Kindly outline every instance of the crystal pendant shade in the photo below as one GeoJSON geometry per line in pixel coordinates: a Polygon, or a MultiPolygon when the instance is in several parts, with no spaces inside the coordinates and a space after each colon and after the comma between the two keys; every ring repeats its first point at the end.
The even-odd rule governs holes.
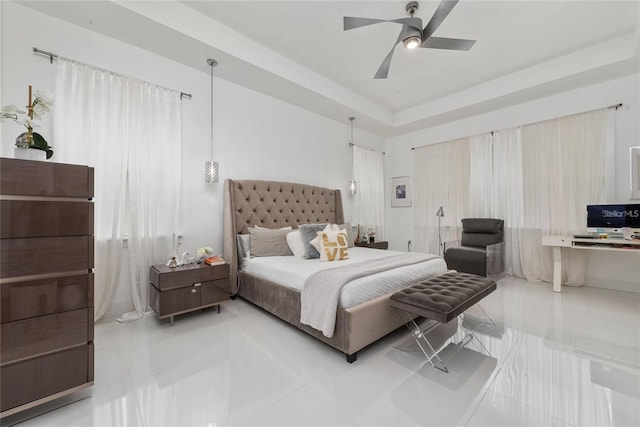
{"type": "Polygon", "coordinates": [[[350,194],[356,194],[357,192],[357,183],[355,180],[351,180],[350,182],[349,180],[349,190],[350,194]]]}
{"type": "Polygon", "coordinates": [[[205,182],[208,183],[217,183],[218,181],[218,163],[216,162],[210,161],[206,161],[205,164],[205,182]]]}

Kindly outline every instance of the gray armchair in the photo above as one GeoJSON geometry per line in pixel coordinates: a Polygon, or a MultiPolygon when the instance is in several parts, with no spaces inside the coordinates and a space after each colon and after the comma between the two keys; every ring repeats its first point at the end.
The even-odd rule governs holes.
{"type": "Polygon", "coordinates": [[[449,269],[485,276],[504,272],[504,221],[500,219],[486,218],[467,218],[462,220],[462,239],[459,246],[452,246],[449,242],[445,244],[444,258],[449,269]]]}

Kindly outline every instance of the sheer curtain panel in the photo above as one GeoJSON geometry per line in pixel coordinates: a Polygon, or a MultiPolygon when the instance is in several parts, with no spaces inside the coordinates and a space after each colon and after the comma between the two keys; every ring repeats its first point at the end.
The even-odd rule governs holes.
{"type": "Polygon", "coordinates": [[[358,186],[357,192],[354,196],[354,204],[353,225],[359,224],[367,228],[373,228],[376,233],[376,239],[381,241],[384,237],[384,154],[380,152],[360,147],[353,145],[353,167],[354,177],[358,186]]]}
{"type": "Polygon", "coordinates": [[[443,249],[439,244],[451,240],[458,240],[461,236],[461,219],[466,217],[469,209],[470,173],[470,150],[468,138],[420,147],[414,150],[414,173],[415,229],[416,251],[443,255],[443,249]],[[444,211],[444,217],[439,218],[435,215],[441,205],[444,211]]]}
{"type": "Polygon", "coordinates": [[[130,285],[136,313],[128,318],[138,318],[148,309],[148,271],[150,265],[165,262],[171,250],[172,235],[179,229],[177,212],[180,194],[181,165],[179,93],[83,64],[61,58],[56,74],[54,120],[56,158],[62,162],[85,164],[95,167],[95,320],[101,318],[107,310],[120,277],[120,268],[124,260],[128,258],[130,285]],[[125,250],[125,236],[128,244],[125,250]]]}

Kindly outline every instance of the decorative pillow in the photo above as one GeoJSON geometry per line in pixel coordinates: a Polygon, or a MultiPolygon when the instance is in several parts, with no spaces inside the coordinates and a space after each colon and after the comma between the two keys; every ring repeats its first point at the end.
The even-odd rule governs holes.
{"type": "Polygon", "coordinates": [[[297,257],[304,258],[306,253],[305,248],[304,241],[301,233],[298,229],[290,232],[286,235],[286,241],[293,255],[297,257]]]}
{"type": "Polygon", "coordinates": [[[354,231],[354,230],[350,223],[339,224],[338,227],[341,231],[342,229],[346,230],[348,238],[348,247],[355,247],[355,243],[357,231],[354,231]]]}
{"type": "Polygon", "coordinates": [[[238,262],[241,269],[245,268],[247,260],[249,260],[251,256],[250,238],[250,234],[237,234],[237,244],[238,262]]]}
{"type": "Polygon", "coordinates": [[[309,259],[314,258],[319,258],[321,254],[309,243],[317,236],[317,232],[322,230],[328,225],[325,223],[321,224],[303,224],[299,226],[299,229],[303,238],[304,245],[305,249],[305,258],[309,259]]]}
{"type": "Polygon", "coordinates": [[[348,259],[348,241],[347,243],[348,236],[345,229],[339,231],[331,230],[324,230],[317,233],[320,241],[320,261],[335,261],[348,259]]]}
{"type": "Polygon", "coordinates": [[[274,256],[284,256],[293,255],[287,244],[286,239],[286,235],[291,231],[284,229],[263,229],[249,228],[249,233],[251,237],[251,256],[257,257],[274,256]]]}
{"type": "MultiPolygon", "coordinates": [[[[321,241],[320,232],[316,232],[316,237],[314,238],[310,241],[310,245],[317,250],[320,255],[320,253],[321,248],[320,241],[321,241]]],[[[340,231],[337,225],[335,224],[327,224],[323,230],[322,229],[323,232],[328,231],[340,231]]]]}

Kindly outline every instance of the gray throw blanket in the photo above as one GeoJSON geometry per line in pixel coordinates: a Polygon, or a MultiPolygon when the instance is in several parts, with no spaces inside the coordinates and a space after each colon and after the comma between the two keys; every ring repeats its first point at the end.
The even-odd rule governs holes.
{"type": "Polygon", "coordinates": [[[342,289],[346,284],[353,280],[385,271],[430,260],[437,257],[436,255],[419,253],[414,252],[359,262],[319,271],[311,275],[303,285],[301,293],[301,323],[322,331],[324,336],[331,338],[334,334],[339,297],[342,289]]]}

